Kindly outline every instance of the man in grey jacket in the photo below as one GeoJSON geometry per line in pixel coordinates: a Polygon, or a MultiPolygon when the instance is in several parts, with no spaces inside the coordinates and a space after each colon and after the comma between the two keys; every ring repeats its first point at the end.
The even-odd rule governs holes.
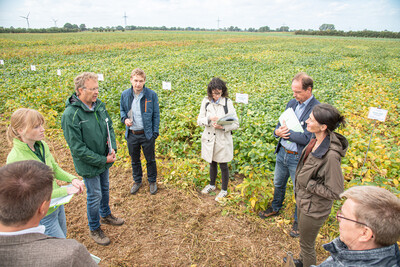
{"type": "Polygon", "coordinates": [[[55,266],[59,267],[76,266],[97,266],[90,254],[84,246],[75,240],[57,238],[44,235],[45,227],[39,224],[40,220],[46,215],[50,204],[51,198],[53,178],[53,172],[48,166],[38,161],[31,160],[12,163],[0,168],[0,266],[5,266],[9,267],[18,266],[55,266]]]}
{"type": "Polygon", "coordinates": [[[355,186],[341,194],[346,200],[336,216],[339,223],[339,228],[340,236],[329,243],[324,245],[325,250],[330,252],[331,256],[319,266],[325,267],[342,266],[379,266],[396,267],[400,266],[400,255],[399,248],[396,242],[400,237],[400,199],[386,189],[373,186],[355,186]]]}

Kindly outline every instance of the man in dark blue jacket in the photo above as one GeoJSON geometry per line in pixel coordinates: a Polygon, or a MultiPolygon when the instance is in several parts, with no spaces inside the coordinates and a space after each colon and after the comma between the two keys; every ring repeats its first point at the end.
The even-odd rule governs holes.
{"type": "Polygon", "coordinates": [[[132,87],[122,92],[120,103],[120,108],[121,122],[125,124],[126,128],[125,138],[126,138],[132,166],[132,172],[134,183],[130,191],[131,194],[135,194],[141,186],[142,182],[142,168],[140,158],[141,148],[147,161],[147,174],[151,194],[157,193],[157,183],[156,185],[157,172],[155,156],[155,140],[159,134],[159,128],[160,116],[158,98],[156,93],[152,90],[144,86],[146,79],[145,72],[138,67],[132,71],[130,80],[132,87]]]}
{"type": "MultiPolygon", "coordinates": [[[[259,213],[260,218],[265,218],[278,215],[281,208],[282,208],[286,190],[286,184],[290,175],[294,186],[295,182],[295,173],[299,158],[303,149],[309,142],[312,134],[306,130],[307,126],[305,122],[308,118],[314,106],[320,103],[319,101],[315,99],[312,93],[313,85],[313,79],[305,73],[302,72],[297,74],[292,81],[292,89],[294,99],[290,100],[286,106],[285,110],[292,108],[301,125],[303,132],[296,132],[290,129],[285,125],[277,124],[273,135],[280,140],[279,141],[275,152],[277,156],[276,161],[274,179],[274,198],[271,206],[266,210],[259,213]]],[[[297,208],[295,209],[293,229],[289,234],[293,237],[298,237],[297,208]]]]}

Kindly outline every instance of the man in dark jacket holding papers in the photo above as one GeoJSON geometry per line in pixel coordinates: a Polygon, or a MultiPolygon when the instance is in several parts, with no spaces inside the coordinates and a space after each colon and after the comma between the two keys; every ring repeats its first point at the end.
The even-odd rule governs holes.
{"type": "MultiPolygon", "coordinates": [[[[282,208],[286,190],[286,186],[289,176],[292,178],[293,186],[295,183],[295,173],[301,152],[310,140],[312,134],[307,131],[305,122],[308,118],[314,106],[321,102],[315,99],[312,93],[313,85],[313,79],[305,73],[301,72],[294,77],[291,85],[294,99],[290,100],[286,106],[285,111],[291,107],[303,131],[299,129],[293,130],[291,125],[287,125],[285,119],[281,118],[276,127],[274,131],[274,136],[279,139],[275,152],[277,156],[276,161],[274,179],[274,198],[270,207],[266,210],[259,213],[260,218],[265,218],[278,215],[281,208],[282,208]]],[[[297,206],[294,215],[294,222],[292,230],[289,234],[293,237],[298,237],[297,206]]]]}

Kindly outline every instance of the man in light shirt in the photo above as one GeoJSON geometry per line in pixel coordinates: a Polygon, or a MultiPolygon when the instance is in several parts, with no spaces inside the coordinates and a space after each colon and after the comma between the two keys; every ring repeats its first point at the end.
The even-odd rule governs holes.
{"type": "Polygon", "coordinates": [[[131,194],[136,194],[142,184],[142,169],[140,157],[142,150],[147,162],[147,174],[149,185],[149,191],[151,195],[156,194],[157,190],[157,171],[155,155],[155,140],[159,135],[159,129],[160,117],[158,97],[154,91],[145,87],[146,75],[142,69],[136,67],[131,74],[130,81],[132,86],[121,93],[120,108],[121,122],[125,124],[126,131],[125,136],[127,142],[129,153],[131,157],[132,173],[134,183],[130,191],[131,194]]]}
{"type": "MultiPolygon", "coordinates": [[[[295,175],[296,169],[302,150],[309,142],[312,134],[306,130],[307,126],[305,122],[308,118],[314,106],[320,103],[312,94],[313,84],[313,79],[304,72],[299,72],[292,80],[291,88],[293,93],[293,97],[286,106],[285,110],[292,108],[303,129],[303,132],[296,132],[290,129],[285,125],[278,123],[274,131],[274,136],[279,139],[275,152],[276,156],[276,161],[274,179],[274,197],[270,207],[266,210],[259,213],[259,216],[264,219],[271,216],[277,216],[284,203],[286,186],[290,175],[294,187],[295,181],[295,175]]],[[[297,207],[294,214],[294,222],[290,236],[295,237],[299,237],[297,217],[297,207]]]]}

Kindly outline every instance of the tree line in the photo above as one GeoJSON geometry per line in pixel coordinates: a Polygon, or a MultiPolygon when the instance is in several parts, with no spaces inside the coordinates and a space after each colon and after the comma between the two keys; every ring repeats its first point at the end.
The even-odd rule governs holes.
{"type": "Polygon", "coordinates": [[[122,31],[145,30],[150,30],[173,31],[217,31],[240,32],[274,32],[272,31],[281,32],[289,32],[289,26],[284,26],[280,27],[275,30],[271,29],[267,26],[260,27],[259,29],[254,28],[242,29],[236,26],[232,26],[218,29],[214,29],[189,27],[177,27],[155,26],[135,26],[133,25],[124,27],[119,25],[120,26],[95,27],[91,28],[87,28],[85,24],[80,24],[79,26],[76,24],[67,23],[62,27],[38,28],[16,28],[12,27],[8,28],[0,27],[0,33],[52,33],[75,32],[91,31],[94,32],[109,32],[122,31]]]}
{"type": "Polygon", "coordinates": [[[350,31],[346,32],[338,30],[321,30],[317,31],[309,30],[298,30],[294,32],[297,35],[308,35],[329,36],[335,36],[354,37],[358,37],[379,38],[400,38],[400,32],[380,31],[372,31],[368,30],[358,31],[350,31]]]}
{"type": "Polygon", "coordinates": [[[90,31],[95,32],[108,32],[123,31],[146,30],[177,31],[215,31],[238,32],[293,32],[298,35],[311,35],[334,36],[370,37],[381,38],[400,38],[400,32],[382,31],[372,31],[368,30],[358,31],[352,31],[344,32],[346,31],[335,30],[335,26],[332,24],[322,24],[319,28],[319,30],[290,30],[288,26],[282,26],[272,30],[269,26],[263,26],[257,29],[253,28],[242,29],[236,26],[232,26],[218,29],[213,29],[188,27],[182,28],[184,27],[148,26],[135,26],[133,25],[124,27],[122,26],[112,26],[87,28],[85,24],[81,24],[78,26],[77,24],[65,23],[63,27],[37,28],[16,28],[12,27],[8,28],[0,27],[0,33],[53,33],[76,32],[90,31]]]}

